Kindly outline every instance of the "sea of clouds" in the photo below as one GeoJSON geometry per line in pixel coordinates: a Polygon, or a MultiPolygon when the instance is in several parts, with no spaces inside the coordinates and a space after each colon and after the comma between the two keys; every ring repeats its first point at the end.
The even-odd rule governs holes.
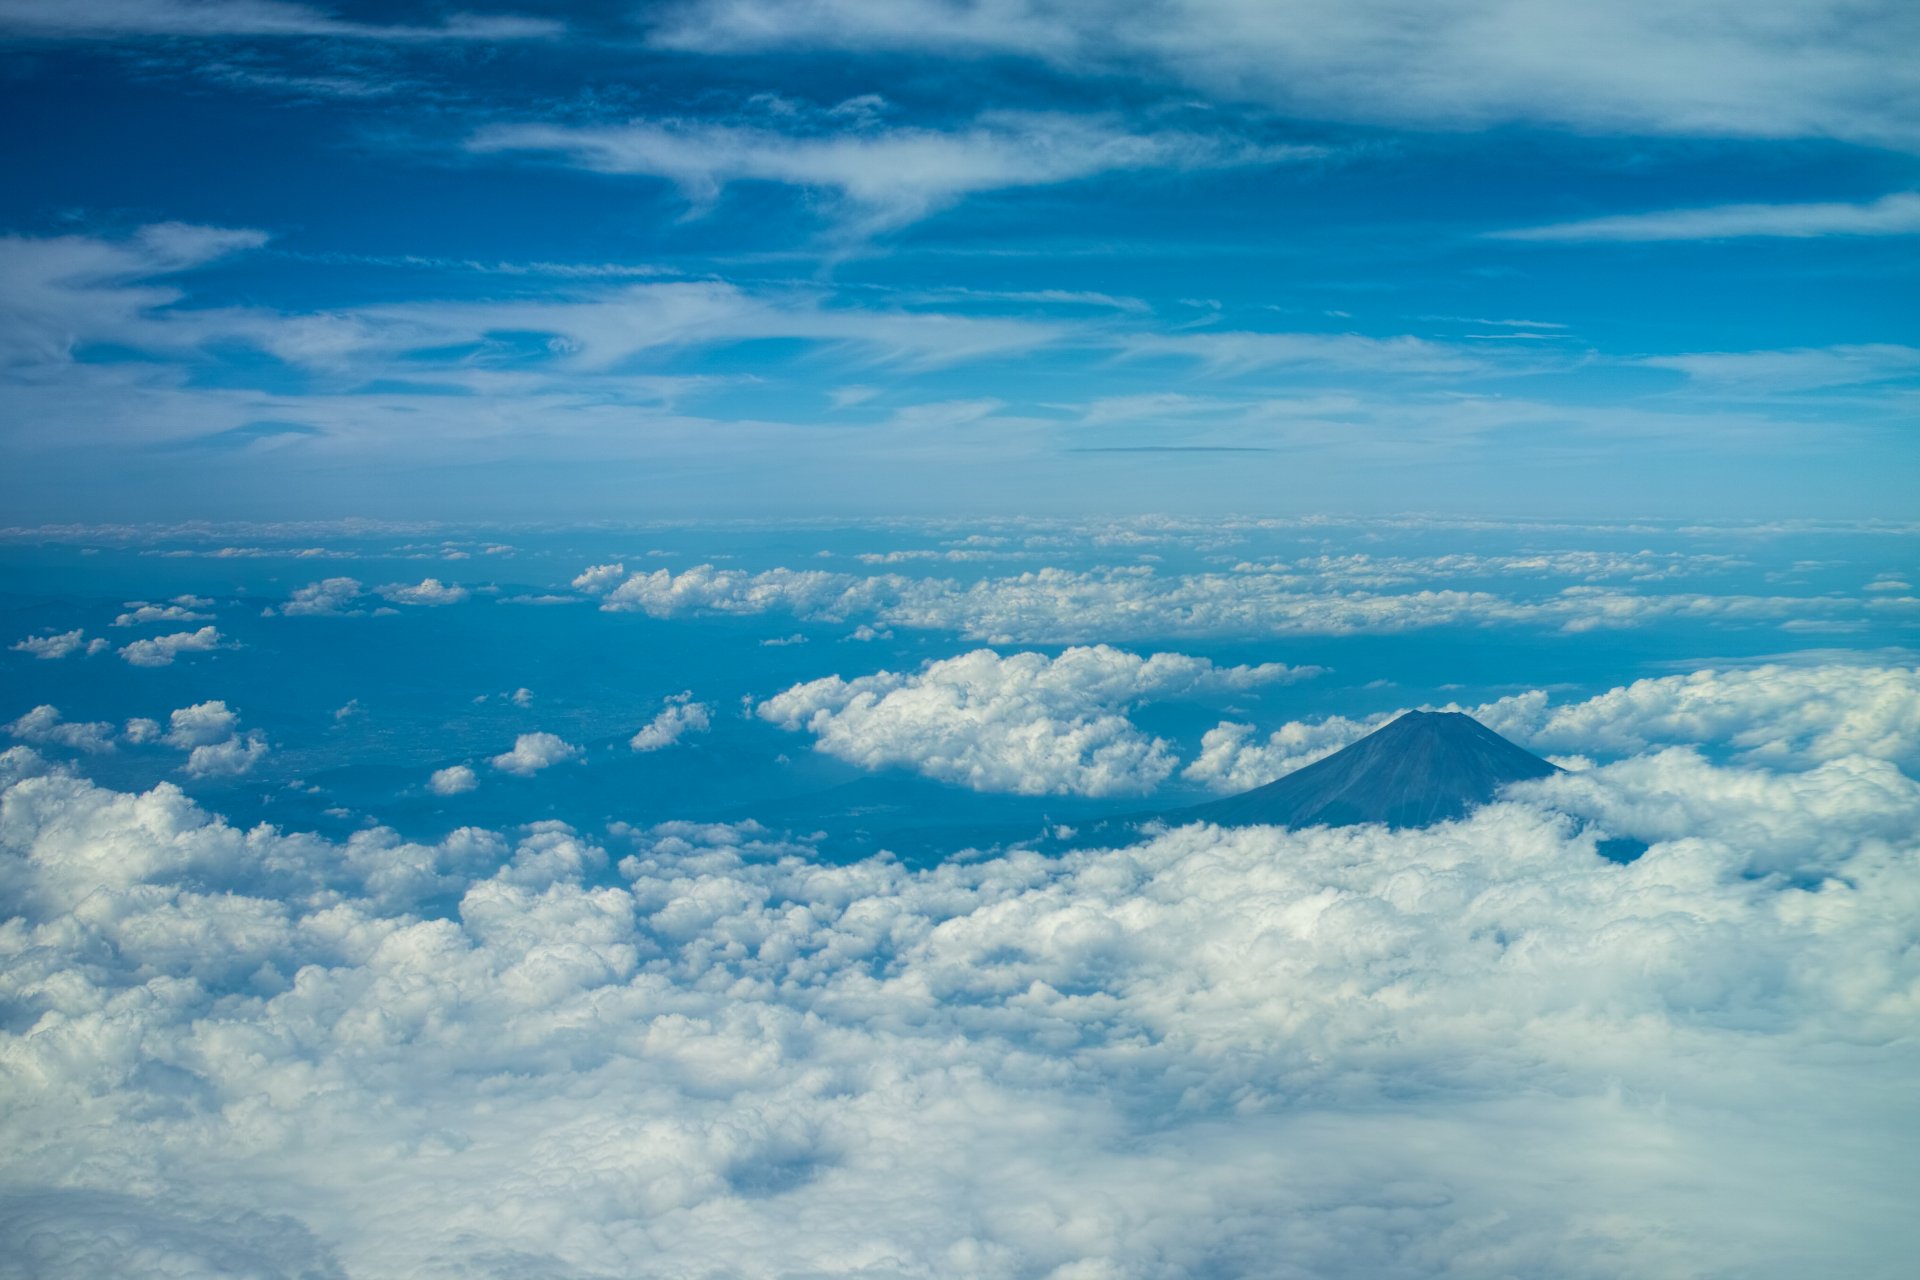
{"type": "MultiPolygon", "coordinates": [[[[1616,760],[1523,786],[1467,820],[1419,831],[1175,828],[1128,847],[1050,858],[1014,850],[915,870],[887,857],[834,866],[812,844],[746,825],[461,830],[428,845],[374,827],[344,841],[222,822],[171,785],[118,793],[21,745],[0,755],[0,1026],[1,1276],[490,1277],[1496,1277],[1904,1276],[1919,1242],[1905,1176],[1920,1128],[1920,787],[1899,768],[1920,741],[1910,670],[1726,672],[1640,683],[1579,704],[1508,699],[1509,729],[1616,760]],[[1600,829],[1652,841],[1628,866],[1595,851],[1600,829]],[[1717,764],[1697,748],[1729,742],[1741,753],[1717,764]]],[[[1089,652],[1087,674],[969,659],[999,695],[1086,710],[1076,689],[1279,678],[1276,672],[1089,652]]],[[[949,694],[951,668],[792,695],[813,717],[949,694]]],[[[219,707],[174,716],[173,735],[245,742],[219,707]]]]}

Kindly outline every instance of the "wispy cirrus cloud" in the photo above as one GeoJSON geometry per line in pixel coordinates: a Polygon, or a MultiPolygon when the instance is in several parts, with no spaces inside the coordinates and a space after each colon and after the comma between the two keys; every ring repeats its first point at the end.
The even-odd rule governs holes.
{"type": "Polygon", "coordinates": [[[662,47],[719,54],[786,49],[870,52],[936,51],[941,55],[1038,59],[1068,73],[1141,75],[1314,118],[1434,130],[1528,123],[1595,132],[1765,138],[1820,137],[1920,146],[1912,105],[1920,80],[1910,53],[1915,35],[1912,7],[1895,0],[1864,0],[1838,15],[1829,0],[1771,0],[1735,6],[1723,0],[1627,0],[1601,8],[1571,3],[1510,4],[1502,0],[1289,0],[1284,5],[1226,0],[861,0],[695,0],[666,10],[651,36],[662,47]]]}
{"type": "Polygon", "coordinates": [[[78,0],[74,3],[48,4],[30,0],[0,0],[0,34],[43,39],[112,39],[132,37],[244,38],[323,38],[409,42],[443,40],[490,41],[553,37],[565,30],[560,23],[545,19],[507,15],[452,14],[434,25],[370,23],[338,17],[323,7],[277,0],[78,0]]]}
{"type": "Polygon", "coordinates": [[[1773,393],[1881,383],[1920,376],[1920,348],[1893,344],[1853,344],[1828,347],[1765,351],[1691,353],[1643,358],[1641,364],[1683,372],[1691,381],[1722,391],[1773,393]]]}
{"type": "Polygon", "coordinates": [[[1487,238],[1522,241],[1602,241],[1627,242],[1685,241],[1742,238],[1811,238],[1835,236],[1887,236],[1920,234],[1920,193],[1894,193],[1866,203],[1749,203],[1615,215],[1565,223],[1487,232],[1487,238]]]}
{"type": "Polygon", "coordinates": [[[493,125],[474,134],[466,145],[475,152],[542,152],[596,172],[659,177],[674,183],[698,211],[712,204],[730,184],[745,181],[771,182],[833,193],[837,217],[852,230],[870,232],[911,223],[978,192],[1062,183],[1117,171],[1190,170],[1298,161],[1326,153],[1318,146],[1267,145],[1179,130],[1136,131],[1115,117],[1031,111],[995,111],[983,113],[961,128],[872,127],[835,120],[831,129],[810,133],[692,119],[645,120],[616,125],[580,126],[533,123],[493,125]]]}

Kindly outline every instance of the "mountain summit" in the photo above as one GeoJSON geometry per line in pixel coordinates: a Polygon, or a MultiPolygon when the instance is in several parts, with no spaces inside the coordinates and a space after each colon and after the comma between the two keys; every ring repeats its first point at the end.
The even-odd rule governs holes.
{"type": "Polygon", "coordinates": [[[1508,783],[1552,775],[1560,770],[1462,713],[1412,711],[1332,755],[1250,791],[1163,815],[1171,823],[1203,821],[1224,825],[1338,826],[1377,822],[1393,827],[1415,827],[1458,817],[1493,798],[1508,783]]]}

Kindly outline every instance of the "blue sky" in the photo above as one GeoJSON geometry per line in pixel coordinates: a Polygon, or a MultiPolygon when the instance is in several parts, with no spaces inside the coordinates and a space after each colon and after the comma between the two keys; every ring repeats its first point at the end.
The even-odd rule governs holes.
{"type": "Polygon", "coordinates": [[[1599,515],[1910,515],[1916,345],[1912,244],[1920,231],[1912,19],[1900,5],[1487,5],[1144,5],[761,3],[509,8],[125,1],[0,7],[6,134],[5,500],[21,522],[194,516],[632,518],[702,514],[1394,510],[1599,515]]]}

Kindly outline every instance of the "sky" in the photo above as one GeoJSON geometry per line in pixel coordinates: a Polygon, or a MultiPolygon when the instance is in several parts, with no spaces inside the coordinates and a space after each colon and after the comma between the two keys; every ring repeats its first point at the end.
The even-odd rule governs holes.
{"type": "Polygon", "coordinates": [[[1920,1105],[1920,511],[1914,504],[1920,9],[1868,1],[698,0],[663,4],[297,3],[292,0],[0,0],[0,951],[0,1280],[823,1280],[1805,1280],[1908,1280],[1920,1242],[1910,1196],[1920,1105]],[[1211,826],[1190,811],[1314,765],[1414,710],[1462,712],[1555,767],[1457,818],[1418,828],[1211,826]]]}
{"type": "Polygon", "coordinates": [[[820,515],[1435,512],[1529,516],[1910,516],[1920,119],[1911,5],[1872,3],[1402,4],[695,0],[651,5],[298,4],[285,0],[26,0],[0,5],[0,89],[12,127],[0,138],[4,499],[17,524],[124,518],[633,519],[820,515]]]}

